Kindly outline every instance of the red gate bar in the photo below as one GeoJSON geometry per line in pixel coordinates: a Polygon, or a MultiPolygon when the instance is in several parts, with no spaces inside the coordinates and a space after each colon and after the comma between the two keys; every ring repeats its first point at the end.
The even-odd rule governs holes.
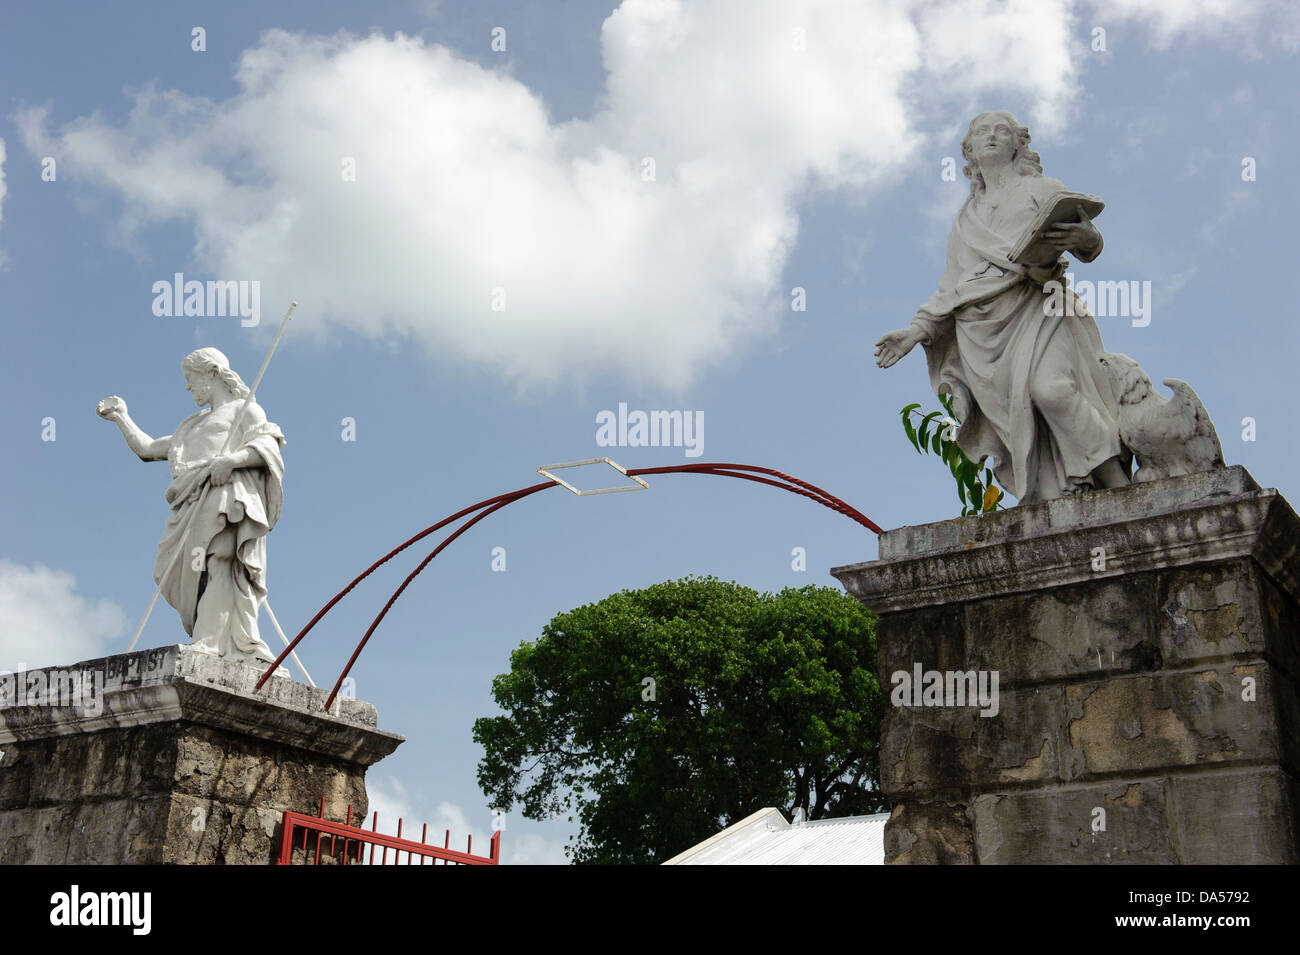
{"type": "Polygon", "coordinates": [[[318,816],[288,811],[284,813],[280,852],[276,865],[291,865],[295,841],[301,832],[301,849],[306,860],[309,835],[314,834],[316,848],[309,864],[320,865],[322,840],[328,835],[330,839],[329,859],[334,857],[338,838],[343,840],[342,864],[363,864],[365,844],[371,845],[370,863],[374,864],[375,847],[383,848],[380,865],[386,864],[387,852],[391,848],[395,853],[394,864],[400,864],[400,855],[404,852],[408,854],[407,864],[414,864],[414,857],[420,857],[420,864],[466,865],[500,865],[500,830],[493,832],[487,856],[473,855],[472,850],[472,836],[467,837],[467,847],[465,852],[450,849],[450,830],[446,830],[444,847],[427,844],[427,824],[423,826],[421,842],[401,838],[402,820],[398,819],[398,836],[392,836],[377,832],[378,812],[374,813],[372,829],[368,831],[352,823],[352,805],[347,806],[347,822],[339,823],[324,818],[324,798],[318,816]]]}

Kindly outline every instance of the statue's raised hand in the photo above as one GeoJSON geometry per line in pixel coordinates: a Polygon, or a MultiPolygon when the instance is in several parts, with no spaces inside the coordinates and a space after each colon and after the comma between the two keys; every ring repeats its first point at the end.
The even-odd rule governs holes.
{"type": "Polygon", "coordinates": [[[885,368],[889,367],[910,352],[913,347],[920,341],[920,337],[916,330],[910,327],[887,332],[877,341],[875,347],[875,355],[878,366],[885,368]]]}
{"type": "Polygon", "coordinates": [[[127,414],[127,403],[118,396],[109,396],[98,403],[96,413],[102,418],[115,421],[127,414]]]}

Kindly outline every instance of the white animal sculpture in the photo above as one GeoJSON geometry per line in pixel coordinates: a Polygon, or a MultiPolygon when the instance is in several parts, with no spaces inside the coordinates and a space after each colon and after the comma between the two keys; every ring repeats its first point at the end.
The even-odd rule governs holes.
{"type": "Polygon", "coordinates": [[[1117,401],[1120,439],[1136,456],[1139,467],[1133,479],[1135,483],[1196,473],[1224,467],[1221,445],[1211,420],[1195,391],[1184,380],[1165,378],[1163,384],[1174,392],[1174,396],[1167,400],[1156,393],[1149,377],[1133,359],[1120,353],[1106,353],[1100,361],[1110,372],[1117,401]]]}

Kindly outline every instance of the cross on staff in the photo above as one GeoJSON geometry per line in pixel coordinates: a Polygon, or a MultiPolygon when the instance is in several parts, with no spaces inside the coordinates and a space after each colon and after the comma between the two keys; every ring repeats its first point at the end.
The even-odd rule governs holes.
{"type": "MultiPolygon", "coordinates": [[[[166,581],[177,561],[181,557],[190,527],[196,516],[200,512],[212,486],[209,478],[205,478],[197,501],[186,514],[178,534],[176,544],[162,574],[158,577],[158,584],[146,611],[128,647],[127,653],[134,649],[152,613],[166,581]]],[[[252,385],[232,423],[217,458],[227,454],[249,406],[252,401],[298,303],[292,301],[252,385]]],[[[259,605],[264,607],[274,628],[287,647],[289,642],[264,596],[259,605]]],[[[317,686],[296,654],[292,651],[292,658],[302,672],[309,686],[317,686]]]]}

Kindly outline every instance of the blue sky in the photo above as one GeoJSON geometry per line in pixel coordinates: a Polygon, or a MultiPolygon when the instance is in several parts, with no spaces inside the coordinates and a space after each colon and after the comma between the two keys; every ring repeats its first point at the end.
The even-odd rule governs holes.
{"type": "MultiPolygon", "coordinates": [[[[774,466],[829,489],[887,528],[949,518],[960,510],[946,469],[907,446],[896,411],[911,400],[935,407],[919,350],[885,372],[871,358],[877,336],[906,324],[940,279],[947,230],[967,191],[958,142],[976,111],[1005,107],[1031,128],[1046,174],[1106,200],[1103,255],[1073,270],[1077,280],[1134,282],[1150,291],[1150,317],[1097,316],[1107,349],[1133,355],[1154,378],[1188,379],[1216,421],[1227,459],[1295,500],[1294,422],[1288,409],[1298,334],[1283,294],[1296,256],[1299,19],[1290,4],[1257,2],[825,3],[440,3],[58,4],[9,2],[0,11],[0,270],[5,518],[0,554],[0,667],[57,664],[123,650],[152,593],[150,570],[165,516],[166,468],[140,464],[92,409],[102,396],[120,394],[146,432],[167,435],[193,408],[178,363],[194,347],[217,346],[250,382],[291,297],[301,304],[257,397],[287,437],[284,515],[268,539],[271,606],[292,634],[349,578],[410,534],[472,502],[536,482],[538,465],[608,454],[629,467],[718,460],[774,466]],[[180,271],[189,279],[260,282],[261,319],[155,316],[153,286],[180,271]],[[596,415],[619,407],[702,414],[704,449],[599,447],[596,415]],[[795,287],[806,291],[806,311],[790,308],[795,287]]],[[[763,589],[833,583],[827,568],[876,557],[875,537],[842,517],[768,488],[712,477],[661,476],[648,492],[579,499],[557,488],[501,511],[458,540],[402,597],[354,671],[358,691],[407,742],[369,775],[380,808],[485,837],[492,818],[476,784],[472,720],[494,712],[489,682],[553,615],[619,590],[704,573],[763,589]],[[492,548],[505,547],[506,571],[492,571],[492,548]],[[794,547],[807,550],[807,571],[792,569],[794,547]]],[[[336,609],[301,648],[317,683],[332,682],[366,625],[434,540],[403,555],[336,609]]],[[[561,861],[568,822],[534,823],[514,814],[506,821],[506,861],[561,861]]],[[[163,605],[151,617],[142,646],[184,641],[175,613],[163,605]]]]}

